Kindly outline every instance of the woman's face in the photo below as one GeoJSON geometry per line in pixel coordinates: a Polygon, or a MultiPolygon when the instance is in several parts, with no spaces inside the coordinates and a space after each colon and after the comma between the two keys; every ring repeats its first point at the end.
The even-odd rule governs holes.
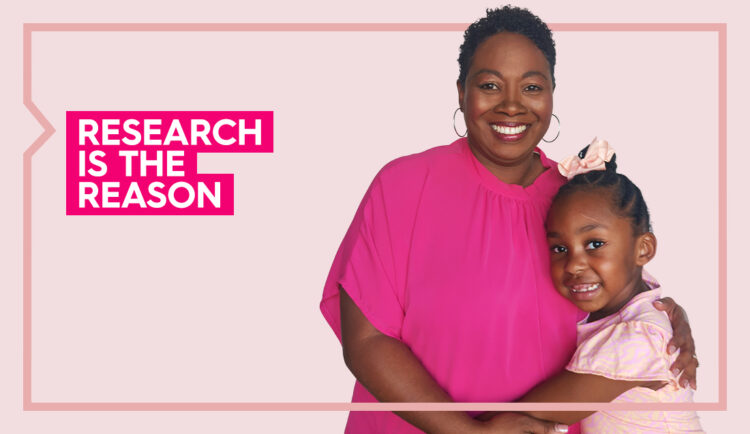
{"type": "Polygon", "coordinates": [[[502,32],[492,36],[481,43],[474,54],[467,76],[465,84],[458,83],[459,105],[464,113],[469,143],[478,160],[494,173],[505,168],[530,163],[533,151],[549,127],[553,105],[551,72],[547,61],[542,52],[527,37],[514,33],[502,32]]]}

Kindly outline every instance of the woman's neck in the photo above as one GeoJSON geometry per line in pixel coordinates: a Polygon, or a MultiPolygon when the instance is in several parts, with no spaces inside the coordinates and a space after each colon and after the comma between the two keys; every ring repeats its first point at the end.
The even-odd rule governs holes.
{"type": "Polygon", "coordinates": [[[528,159],[517,164],[509,165],[500,164],[491,160],[480,152],[476,151],[473,146],[469,145],[470,150],[477,160],[497,178],[504,183],[519,185],[526,187],[532,184],[545,170],[538,153],[534,152],[528,157],[528,159]]]}
{"type": "Polygon", "coordinates": [[[529,163],[525,167],[521,166],[517,167],[504,167],[500,170],[491,171],[497,178],[506,183],[519,185],[526,187],[534,183],[534,182],[545,170],[538,154],[534,153],[529,163]]]}

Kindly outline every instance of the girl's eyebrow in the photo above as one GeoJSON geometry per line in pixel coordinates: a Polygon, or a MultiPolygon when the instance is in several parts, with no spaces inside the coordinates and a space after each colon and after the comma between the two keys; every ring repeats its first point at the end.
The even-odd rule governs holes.
{"type": "MultiPolygon", "coordinates": [[[[598,223],[594,223],[579,227],[574,233],[579,234],[590,231],[600,228],[609,228],[606,225],[598,223]]],[[[547,238],[559,238],[562,236],[556,232],[547,232],[546,235],[547,238]]]]}
{"type": "Polygon", "coordinates": [[[576,230],[576,234],[580,234],[586,232],[599,228],[607,228],[607,226],[599,223],[594,223],[583,226],[576,230]]]}

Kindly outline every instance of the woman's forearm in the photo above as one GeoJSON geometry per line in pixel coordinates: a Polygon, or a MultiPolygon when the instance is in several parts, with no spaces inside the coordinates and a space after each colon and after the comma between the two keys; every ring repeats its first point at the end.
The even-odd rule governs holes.
{"type": "MultiPolygon", "coordinates": [[[[342,329],[342,340],[345,362],[359,382],[381,402],[452,402],[451,398],[435,381],[405,344],[381,333],[373,327],[344,290],[340,290],[342,329]]],[[[473,432],[481,427],[482,423],[473,419],[464,412],[411,412],[396,412],[401,417],[410,423],[428,433],[442,433],[473,432]]]]}

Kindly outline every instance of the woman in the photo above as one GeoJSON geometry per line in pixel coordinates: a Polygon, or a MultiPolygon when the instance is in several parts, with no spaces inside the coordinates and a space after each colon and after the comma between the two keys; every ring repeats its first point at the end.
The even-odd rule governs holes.
{"type": "MultiPolygon", "coordinates": [[[[537,146],[551,123],[553,103],[555,51],[550,31],[540,19],[524,9],[507,7],[492,11],[467,29],[459,58],[460,74],[457,83],[459,102],[467,127],[467,139],[395,160],[384,167],[372,183],[339,250],[326,283],[320,309],[343,343],[345,361],[357,379],[352,401],[475,402],[512,401],[563,368],[574,350],[577,310],[556,293],[548,275],[548,257],[543,223],[552,197],[565,180],[537,146]]],[[[504,413],[481,422],[462,412],[403,412],[396,415],[385,412],[351,412],[346,432],[408,433],[423,430],[429,432],[553,432],[555,425],[514,413],[504,413]]],[[[676,341],[682,353],[676,367],[687,368],[682,380],[694,381],[693,345],[688,333],[676,341]]],[[[679,320],[674,326],[677,335],[688,326],[679,320]]]]}

